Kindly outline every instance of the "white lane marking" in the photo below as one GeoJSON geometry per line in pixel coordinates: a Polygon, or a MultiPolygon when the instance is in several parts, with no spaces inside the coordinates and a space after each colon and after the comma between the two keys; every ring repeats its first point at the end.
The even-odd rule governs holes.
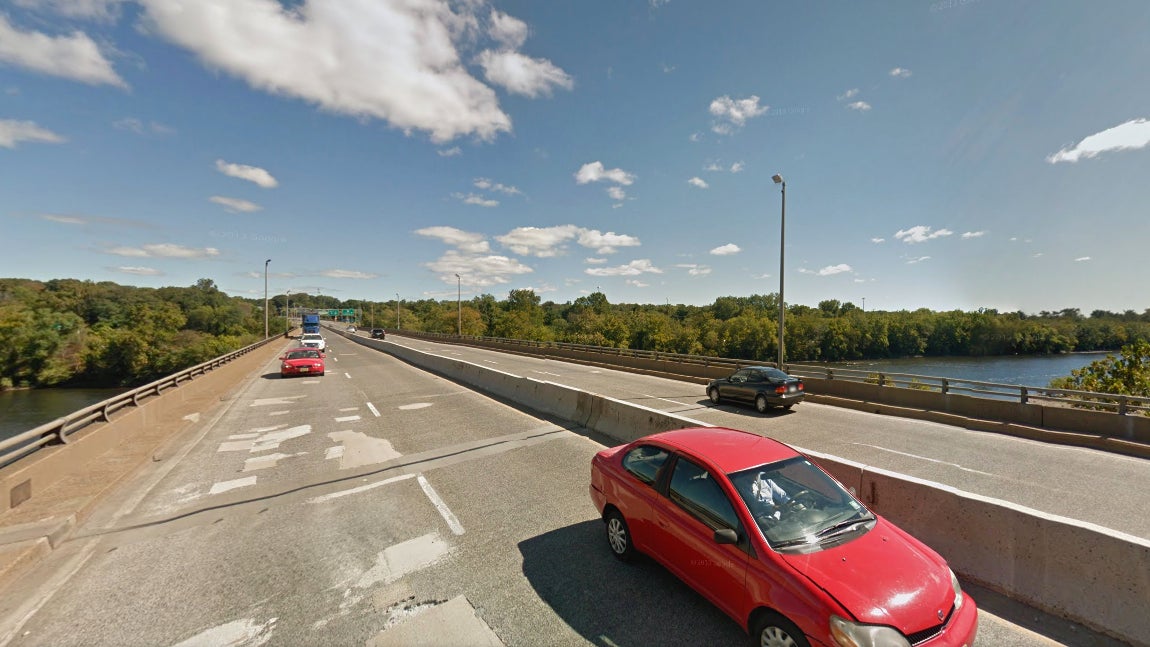
{"type": "Polygon", "coordinates": [[[463,535],[464,529],[457,519],[424,476],[420,473],[416,478],[425,493],[447,523],[449,527],[455,535],[463,535]]]}
{"type": "Polygon", "coordinates": [[[951,466],[961,470],[987,476],[1001,476],[995,474],[964,467],[958,464],[939,460],[917,455],[899,451],[879,446],[861,443],[851,443],[851,444],[869,447],[880,450],[926,461],[951,466]]]}
{"type": "Polygon", "coordinates": [[[330,447],[325,450],[325,460],[330,459],[342,458],[344,452],[344,448],[343,444],[338,446],[330,447]]]}
{"type": "Polygon", "coordinates": [[[196,412],[185,415],[182,419],[190,421],[194,423],[199,421],[201,413],[196,412]]]}
{"type": "Polygon", "coordinates": [[[239,434],[229,435],[228,438],[230,440],[242,440],[253,439],[259,437],[260,433],[245,433],[243,434],[239,434]]]}
{"type": "Polygon", "coordinates": [[[294,438],[303,436],[311,432],[311,425],[301,425],[291,428],[267,433],[256,439],[251,447],[250,452],[253,453],[274,449],[278,449],[281,443],[294,438]]]}
{"type": "Polygon", "coordinates": [[[388,440],[369,436],[365,433],[348,430],[344,430],[327,434],[332,441],[339,443],[345,448],[341,458],[340,469],[346,469],[385,462],[403,456],[391,444],[388,440]]]}
{"type": "Polygon", "coordinates": [[[336,417],[334,420],[337,422],[347,422],[359,420],[362,418],[358,415],[348,416],[336,417]]]}
{"type": "Polygon", "coordinates": [[[639,394],[645,397],[660,400],[684,406],[697,406],[696,403],[687,403],[646,394],[639,394]]]}
{"type": "Polygon", "coordinates": [[[545,371],[533,370],[532,372],[558,377],[562,377],[562,375],[556,373],[545,371]]]}
{"type": "Polygon", "coordinates": [[[333,361],[337,362],[339,361],[338,357],[335,357],[333,354],[332,359],[333,361]]]}
{"type": "Polygon", "coordinates": [[[303,395],[298,395],[294,396],[256,399],[249,406],[254,407],[274,405],[289,405],[296,404],[295,399],[307,397],[303,395]]]}
{"type": "Polygon", "coordinates": [[[306,379],[301,381],[302,384],[319,384],[321,380],[315,379],[306,379]]]}
{"type": "Polygon", "coordinates": [[[301,452],[296,454],[285,454],[277,453],[252,457],[245,460],[245,465],[242,471],[249,472],[278,466],[276,465],[280,460],[306,454],[306,452],[301,452]]]}
{"type": "Polygon", "coordinates": [[[269,412],[268,416],[276,416],[285,415],[290,413],[290,411],[286,410],[281,411],[269,412]]]}
{"type": "Polygon", "coordinates": [[[380,417],[381,415],[379,411],[377,409],[372,403],[368,402],[366,405],[373,414],[376,417],[380,417]]]}
{"type": "Polygon", "coordinates": [[[231,490],[256,484],[257,480],[257,475],[244,478],[221,482],[214,483],[209,491],[209,495],[217,494],[231,490]]]}
{"type": "Polygon", "coordinates": [[[239,441],[234,441],[221,443],[216,452],[246,451],[249,451],[252,447],[255,441],[253,440],[243,440],[239,441]]]}
{"type": "Polygon", "coordinates": [[[345,376],[346,378],[351,379],[351,378],[350,374],[345,372],[345,376]]]}
{"type": "Polygon", "coordinates": [[[496,361],[484,359],[483,361],[487,363],[494,364],[498,364],[498,362],[496,361]]]}
{"type": "Polygon", "coordinates": [[[346,407],[344,408],[340,408],[339,411],[343,412],[354,411],[358,410],[358,407],[346,407]]]}
{"type": "Polygon", "coordinates": [[[196,647],[206,645],[242,645],[255,647],[266,643],[272,636],[278,618],[274,617],[263,623],[259,623],[253,618],[237,620],[205,630],[194,636],[173,646],[174,647],[196,647]]]}
{"type": "Polygon", "coordinates": [[[407,405],[402,405],[396,408],[400,410],[414,410],[429,407],[433,405],[430,403],[415,403],[407,405]]]}
{"type": "Polygon", "coordinates": [[[438,561],[450,551],[450,545],[437,534],[433,532],[389,547],[380,553],[374,566],[359,577],[354,586],[361,589],[368,588],[380,583],[390,583],[400,579],[407,574],[431,565],[438,561]]]}
{"type": "Polygon", "coordinates": [[[404,474],[370,484],[319,496],[313,497],[307,500],[308,503],[322,503],[339,498],[371,490],[386,485],[408,479],[413,477],[413,474],[404,474]]]}

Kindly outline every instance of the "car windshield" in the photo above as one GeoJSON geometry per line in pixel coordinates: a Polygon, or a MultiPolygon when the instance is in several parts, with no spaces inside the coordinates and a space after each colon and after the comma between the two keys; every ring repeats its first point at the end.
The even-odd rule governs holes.
{"type": "Polygon", "coordinates": [[[314,350],[301,350],[289,352],[286,359],[319,359],[320,355],[318,351],[314,350]]]}
{"type": "Polygon", "coordinates": [[[759,371],[762,376],[768,379],[777,381],[790,379],[790,376],[781,370],[774,368],[764,368],[759,371]]]}
{"type": "Polygon", "coordinates": [[[873,522],[874,516],[838,483],[804,457],[800,456],[779,462],[759,466],[728,475],[768,543],[775,549],[795,548],[816,549],[826,541],[870,526],[862,522],[873,522]]]}

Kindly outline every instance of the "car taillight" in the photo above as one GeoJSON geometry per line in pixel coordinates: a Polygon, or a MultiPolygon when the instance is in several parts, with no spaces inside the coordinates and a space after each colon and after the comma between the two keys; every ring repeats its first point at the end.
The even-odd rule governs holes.
{"type": "Polygon", "coordinates": [[[782,394],[786,393],[787,389],[786,385],[781,385],[776,387],[775,392],[778,394],[782,394]]]}
{"type": "Polygon", "coordinates": [[[805,389],[804,385],[801,381],[797,386],[798,390],[802,391],[806,390],[805,389]]]}

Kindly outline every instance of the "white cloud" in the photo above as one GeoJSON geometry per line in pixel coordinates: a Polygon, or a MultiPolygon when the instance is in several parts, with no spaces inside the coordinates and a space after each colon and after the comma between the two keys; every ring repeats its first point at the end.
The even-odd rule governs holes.
{"type": "Polygon", "coordinates": [[[544,228],[530,227],[519,227],[502,236],[495,236],[496,240],[516,254],[540,257],[553,257],[564,253],[564,243],[576,238],[580,229],[571,224],[544,228]]]}
{"type": "MultiPolygon", "coordinates": [[[[472,76],[462,59],[479,43],[482,2],[452,2],[448,0],[381,2],[374,0],[313,0],[288,4],[266,0],[142,0],[145,28],[196,55],[206,66],[241,79],[260,91],[303,99],[333,113],[383,120],[402,131],[425,130],[438,143],[469,134],[486,141],[511,130],[511,118],[501,110],[495,90],[472,76]]],[[[539,92],[562,78],[562,72],[546,61],[525,58],[522,70],[515,71],[516,52],[504,49],[488,74],[500,82],[511,84],[513,90],[539,92]]],[[[491,33],[506,41],[514,30],[503,20],[491,33]]]]}
{"type": "Polygon", "coordinates": [[[719,120],[713,125],[712,130],[719,134],[729,135],[745,124],[747,120],[765,114],[770,106],[759,106],[760,97],[753,95],[749,98],[733,100],[729,96],[725,95],[713,100],[709,107],[709,112],[719,120]]]}
{"type": "Polygon", "coordinates": [[[713,270],[709,266],[696,264],[678,264],[674,267],[687,269],[690,276],[702,276],[710,274],[713,270]]]}
{"type": "Polygon", "coordinates": [[[600,264],[604,264],[608,262],[608,259],[605,258],[587,257],[584,262],[588,264],[596,265],[600,264]]]}
{"type": "Polygon", "coordinates": [[[705,189],[709,188],[708,183],[702,179],[696,176],[689,179],[688,182],[689,184],[698,188],[705,189]]]}
{"type": "Polygon", "coordinates": [[[163,274],[161,271],[153,268],[141,266],[118,266],[110,269],[117,272],[134,275],[143,276],[159,276],[163,274]]]}
{"type": "Polygon", "coordinates": [[[128,117],[115,121],[112,125],[117,129],[130,131],[140,135],[148,134],[165,135],[175,132],[173,128],[154,121],[146,123],[137,118],[132,117],[128,117]]]}
{"type": "Polygon", "coordinates": [[[921,243],[933,239],[952,235],[954,233],[946,228],[933,231],[931,227],[919,225],[910,228],[906,230],[901,230],[895,233],[894,237],[908,244],[921,243]]]}
{"type": "Polygon", "coordinates": [[[844,92],[843,94],[836,97],[837,101],[841,101],[853,98],[859,94],[860,90],[857,88],[853,88],[844,92]]]}
{"type": "Polygon", "coordinates": [[[24,8],[49,12],[70,18],[110,21],[118,17],[118,7],[126,0],[13,0],[14,4],[24,8]]]}
{"type": "Polygon", "coordinates": [[[740,247],[733,243],[729,243],[710,250],[709,254],[723,256],[737,254],[742,251],[740,247]]]}
{"type": "Polygon", "coordinates": [[[4,14],[0,12],[0,62],[40,73],[69,79],[92,85],[108,84],[126,89],[127,85],[117,74],[110,63],[93,40],[78,30],[67,36],[52,36],[39,32],[18,30],[9,22],[4,14]]]}
{"type": "Polygon", "coordinates": [[[460,275],[460,283],[472,287],[486,287],[508,283],[512,276],[533,272],[531,268],[514,259],[498,255],[464,255],[455,250],[449,250],[442,257],[425,265],[439,276],[441,280],[447,283],[455,283],[455,273],[460,275]]]}
{"type": "Polygon", "coordinates": [[[743,162],[737,162],[732,164],[729,170],[733,174],[739,173],[743,171],[745,166],[743,162]]]}
{"type": "Polygon", "coordinates": [[[661,274],[663,271],[653,265],[649,259],[638,259],[624,265],[607,268],[589,268],[583,271],[588,275],[605,277],[614,276],[635,276],[647,273],[661,274]]]}
{"type": "Polygon", "coordinates": [[[701,141],[702,137],[701,133],[696,132],[689,135],[688,139],[692,142],[697,142],[701,141]]]}
{"type": "Polygon", "coordinates": [[[634,175],[618,168],[607,170],[599,160],[591,163],[586,163],[579,169],[575,175],[576,182],[580,185],[586,184],[591,182],[608,181],[627,186],[631,185],[635,179],[634,175]]]}
{"type": "Polygon", "coordinates": [[[899,67],[896,67],[890,70],[889,75],[896,78],[907,78],[911,76],[912,72],[908,69],[899,67]]]}
{"type": "Polygon", "coordinates": [[[867,111],[871,110],[872,106],[868,103],[864,101],[857,101],[849,104],[847,106],[849,109],[859,111],[867,111]]]}
{"type": "Polygon", "coordinates": [[[650,284],[639,280],[633,279],[626,279],[625,283],[634,287],[642,288],[649,287],[650,284]]]}
{"type": "Polygon", "coordinates": [[[443,243],[453,246],[464,252],[472,254],[482,254],[490,251],[489,245],[482,234],[464,231],[453,227],[445,226],[433,226],[414,231],[415,234],[426,237],[439,239],[443,243]]]}
{"type": "Polygon", "coordinates": [[[83,225],[88,224],[88,220],[78,217],[53,214],[42,214],[38,217],[42,219],[63,224],[68,224],[83,225]]]}
{"type": "Polygon", "coordinates": [[[725,169],[716,162],[711,162],[704,166],[703,170],[710,172],[720,172],[725,169]]]}
{"type": "Polygon", "coordinates": [[[1060,162],[1076,162],[1082,159],[1090,159],[1108,151],[1135,150],[1143,148],[1150,144],[1150,120],[1142,118],[1128,121],[1119,125],[1088,136],[1072,147],[1065,148],[1047,157],[1046,161],[1052,164],[1060,162]]]}
{"type": "Polygon", "coordinates": [[[919,257],[911,258],[906,261],[906,264],[915,264],[926,261],[932,258],[929,256],[923,256],[919,257]]]}
{"type": "Polygon", "coordinates": [[[626,199],[626,194],[625,190],[617,186],[607,187],[606,192],[611,199],[618,201],[622,201],[626,199]]]}
{"type": "Polygon", "coordinates": [[[139,247],[118,246],[104,250],[109,254],[128,257],[151,258],[175,258],[196,259],[214,257],[219,255],[219,250],[215,248],[194,248],[168,243],[146,244],[139,247]]]}
{"type": "Polygon", "coordinates": [[[496,200],[487,198],[483,196],[471,193],[465,194],[456,192],[451,196],[467,204],[480,206],[489,208],[498,206],[500,203],[496,200]]]}
{"type": "Polygon", "coordinates": [[[971,239],[981,237],[987,233],[984,231],[976,231],[974,232],[964,232],[961,236],[962,239],[971,239]]]}
{"type": "Polygon", "coordinates": [[[521,195],[521,191],[515,187],[492,182],[489,178],[476,178],[473,182],[474,187],[484,190],[489,190],[511,195],[521,195]]]}
{"type": "Polygon", "coordinates": [[[458,146],[445,149],[437,150],[437,154],[442,157],[451,157],[458,156],[462,155],[462,150],[458,146]]]}
{"type": "Polygon", "coordinates": [[[632,247],[641,245],[640,239],[633,236],[611,232],[602,233],[598,230],[580,229],[577,241],[581,246],[595,250],[597,254],[611,254],[616,252],[618,247],[632,247]]]}
{"type": "Polygon", "coordinates": [[[870,239],[871,242],[876,244],[880,244],[885,242],[885,238],[877,237],[875,237],[870,239]]]}
{"type": "Polygon", "coordinates": [[[490,36],[503,46],[512,49],[517,49],[523,46],[528,36],[528,27],[525,22],[506,14],[493,9],[489,18],[490,26],[488,31],[490,36]]]}
{"type": "Polygon", "coordinates": [[[820,276],[830,276],[838,274],[852,272],[853,270],[849,264],[836,264],[838,265],[828,266],[822,268],[815,273],[820,276]]]}
{"type": "Polygon", "coordinates": [[[1082,256],[1084,257],[1079,257],[1074,259],[1075,262],[1081,262],[1090,261],[1092,257],[1086,256],[1082,256]]]}
{"type": "Polygon", "coordinates": [[[226,162],[220,158],[215,161],[216,170],[228,176],[249,181],[263,188],[273,188],[278,186],[278,181],[267,171],[263,168],[226,162]]]}
{"type": "Polygon", "coordinates": [[[503,87],[510,92],[532,98],[551,95],[553,88],[558,87],[569,90],[573,88],[574,82],[567,73],[547,60],[532,58],[517,52],[504,50],[498,51],[487,50],[478,55],[477,62],[484,70],[486,80],[503,87]]]}
{"type": "Polygon", "coordinates": [[[32,121],[21,121],[0,119],[0,147],[13,149],[21,142],[50,143],[62,143],[67,141],[63,136],[41,127],[32,121]]]}
{"type": "Polygon", "coordinates": [[[380,276],[374,273],[368,273],[359,271],[339,269],[331,269],[320,272],[321,275],[330,278],[372,279],[380,276]]]}
{"type": "Polygon", "coordinates": [[[247,200],[221,196],[213,196],[208,199],[214,203],[224,206],[226,210],[235,213],[239,212],[246,213],[256,212],[263,209],[260,205],[247,200]]]}

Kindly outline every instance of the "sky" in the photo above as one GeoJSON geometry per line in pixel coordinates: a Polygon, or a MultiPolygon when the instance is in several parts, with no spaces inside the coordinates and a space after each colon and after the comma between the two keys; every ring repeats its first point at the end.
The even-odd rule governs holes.
{"type": "Polygon", "coordinates": [[[843,1],[556,0],[2,0],[0,21],[0,277],[77,278],[141,286],[187,286],[208,277],[229,294],[262,298],[266,271],[269,294],[300,292],[366,300],[455,299],[532,288],[544,301],[567,302],[599,290],[613,303],[711,304],[718,297],[778,293],[781,268],[787,303],[813,306],[830,298],[872,310],[1145,311],[1150,305],[1143,258],[1150,230],[1150,4],[1142,0],[1082,3],[1017,0],[843,1]]]}

